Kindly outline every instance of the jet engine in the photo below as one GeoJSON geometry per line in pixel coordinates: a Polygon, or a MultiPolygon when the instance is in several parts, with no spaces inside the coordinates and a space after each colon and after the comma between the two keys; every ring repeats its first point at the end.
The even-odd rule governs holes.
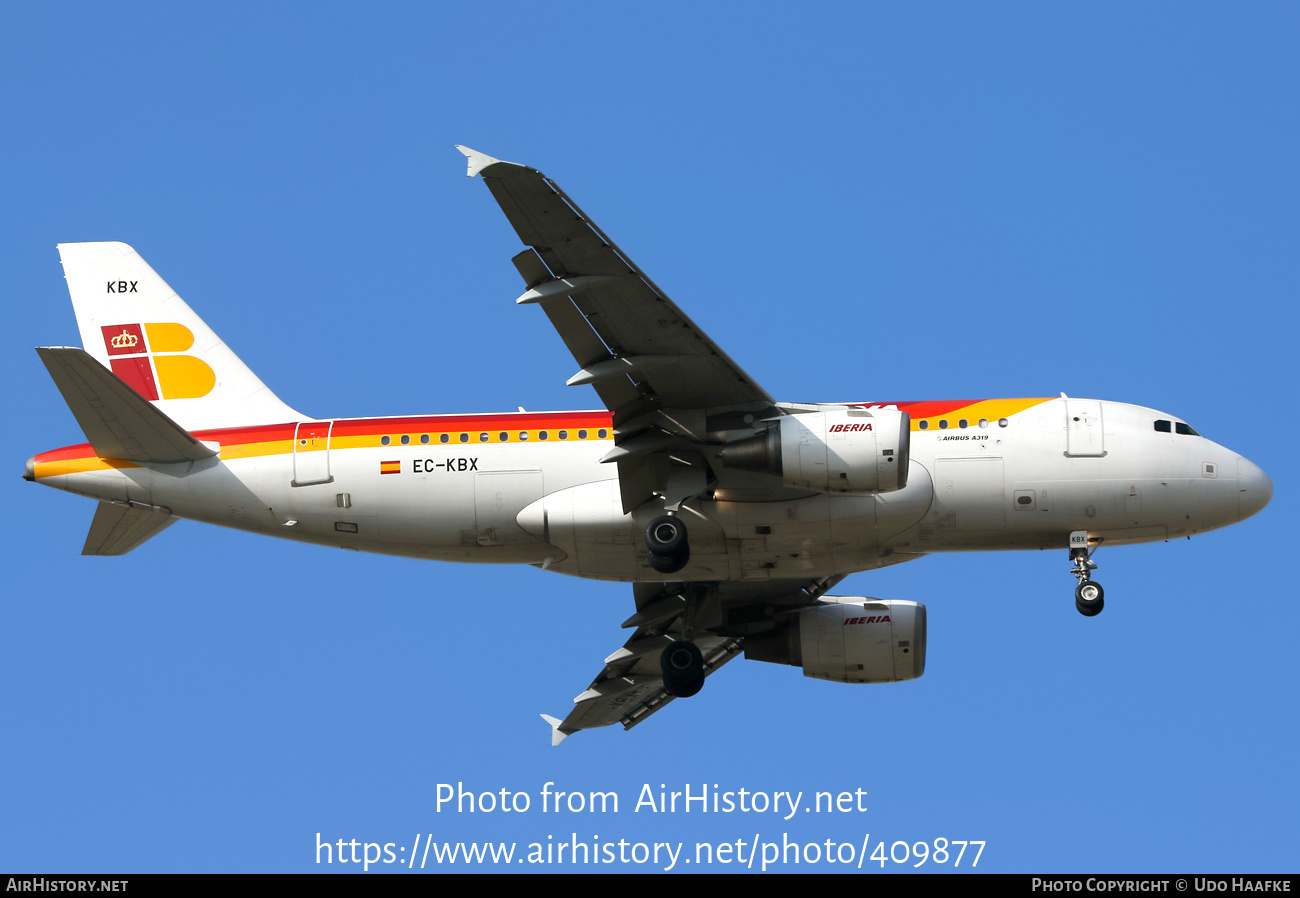
{"type": "Polygon", "coordinates": [[[779,475],[788,486],[826,493],[871,494],[901,490],[907,483],[910,440],[910,416],[893,408],[838,407],[782,416],[765,433],[726,445],[718,455],[727,466],[779,475]]]}
{"type": "Polygon", "coordinates": [[[847,683],[870,683],[893,682],[918,678],[924,673],[926,652],[926,610],[924,604],[899,600],[884,601],[871,598],[824,596],[821,603],[795,612],[787,626],[776,631],[746,638],[744,652],[747,659],[802,667],[805,676],[847,683]]]}

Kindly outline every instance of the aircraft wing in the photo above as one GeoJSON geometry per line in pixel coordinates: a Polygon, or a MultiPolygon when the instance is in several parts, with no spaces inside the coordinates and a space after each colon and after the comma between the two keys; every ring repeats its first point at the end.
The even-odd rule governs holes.
{"type": "Polygon", "coordinates": [[[522,241],[530,247],[513,260],[529,288],[517,301],[540,303],[574,356],[580,369],[569,383],[591,383],[609,409],[619,416],[633,415],[650,408],[695,409],[773,404],[773,400],[650,280],[578,207],[554,182],[535,169],[494,159],[464,147],[457,147],[470,159],[469,175],[480,174],[522,241]]]}
{"type": "Polygon", "coordinates": [[[813,580],[733,581],[701,583],[634,583],[637,612],[622,625],[635,630],[624,646],[605,659],[605,667],[586,690],[574,699],[574,707],[563,720],[542,714],[552,728],[552,745],[556,745],[573,732],[620,723],[629,730],[675,699],[665,691],[659,665],[662,650],[672,642],[690,637],[703,654],[706,678],[743,652],[746,635],[768,632],[780,625],[781,614],[812,604],[843,578],[836,577],[813,580]],[[687,620],[688,606],[696,619],[687,620]]]}
{"type": "Polygon", "coordinates": [[[707,416],[727,412],[769,414],[775,401],[666,296],[578,207],[554,182],[533,168],[498,160],[462,146],[457,148],[469,158],[468,175],[480,174],[522,241],[529,247],[512,259],[528,287],[516,302],[539,304],[572,353],[579,369],[568,381],[569,385],[591,384],[614,417],[615,451],[605,460],[619,463],[625,510],[634,508],[664,486],[666,467],[642,456],[702,443],[707,416]]]}

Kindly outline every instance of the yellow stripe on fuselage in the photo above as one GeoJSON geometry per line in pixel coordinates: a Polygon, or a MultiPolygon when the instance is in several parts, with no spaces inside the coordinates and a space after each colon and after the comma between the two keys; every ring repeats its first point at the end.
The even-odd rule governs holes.
{"type": "Polygon", "coordinates": [[[33,475],[37,479],[62,475],[82,473],[105,470],[141,467],[137,463],[125,460],[90,457],[38,463],[34,465],[33,475]]]}

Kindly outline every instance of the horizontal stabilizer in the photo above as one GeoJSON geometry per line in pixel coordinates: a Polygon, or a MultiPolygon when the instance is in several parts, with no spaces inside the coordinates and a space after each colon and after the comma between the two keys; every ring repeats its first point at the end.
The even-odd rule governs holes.
{"type": "Polygon", "coordinates": [[[98,457],[142,462],[171,463],[197,460],[215,455],[215,451],[199,441],[82,349],[70,347],[48,347],[36,349],[98,457]]]}
{"type": "Polygon", "coordinates": [[[113,556],[125,554],[176,522],[176,518],[161,509],[122,505],[101,501],[98,505],[81,554],[86,555],[113,556]]]}

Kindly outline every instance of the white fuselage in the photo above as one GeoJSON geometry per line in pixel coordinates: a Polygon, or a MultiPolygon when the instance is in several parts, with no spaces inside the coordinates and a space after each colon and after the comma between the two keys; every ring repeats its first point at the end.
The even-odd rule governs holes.
{"type": "MultiPolygon", "coordinates": [[[[613,445],[606,412],[459,418],[439,435],[440,418],[374,419],[287,425],[249,450],[252,438],[236,429],[196,435],[223,448],[217,457],[181,464],[109,464],[73,447],[37,456],[28,468],[38,482],[107,501],[152,506],[179,517],[343,548],[449,561],[538,564],[556,572],[607,580],[664,580],[646,563],[642,530],[659,508],[623,513],[616,465],[599,463],[613,445]]],[[[933,552],[980,549],[1064,548],[1071,531],[1113,544],[1168,540],[1226,526],[1260,510],[1271,496],[1271,484],[1258,468],[1234,452],[1191,432],[1157,431],[1157,420],[1187,428],[1173,417],[1131,404],[1062,398],[1037,401],[999,421],[946,415],[912,420],[910,473],[904,489],[871,495],[797,494],[780,501],[742,501],[719,490],[681,506],[691,537],[691,561],[676,579],[725,580],[828,576],[881,567],[933,552]]]]}

